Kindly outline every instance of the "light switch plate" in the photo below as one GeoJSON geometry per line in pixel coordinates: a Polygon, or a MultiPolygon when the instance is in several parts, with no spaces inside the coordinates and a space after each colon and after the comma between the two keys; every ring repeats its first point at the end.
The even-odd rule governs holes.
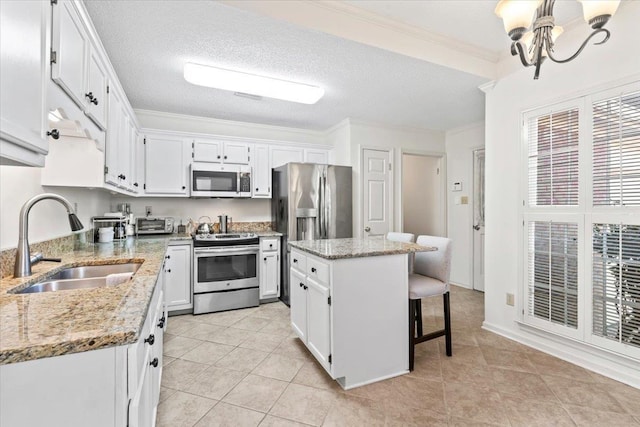
{"type": "Polygon", "coordinates": [[[510,293],[507,293],[506,296],[506,304],[510,306],[514,306],[515,305],[514,298],[514,294],[510,293]]]}
{"type": "Polygon", "coordinates": [[[452,186],[452,191],[456,192],[461,191],[462,191],[462,183],[460,182],[454,182],[452,186]]]}

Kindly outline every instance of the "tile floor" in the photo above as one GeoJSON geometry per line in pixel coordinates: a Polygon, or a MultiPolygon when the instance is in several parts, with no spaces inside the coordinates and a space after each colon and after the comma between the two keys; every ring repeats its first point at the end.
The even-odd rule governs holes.
{"type": "MultiPolygon", "coordinates": [[[[413,373],[344,392],[323,370],[289,329],[289,308],[280,302],[262,305],[256,308],[196,316],[170,317],[165,338],[165,358],[158,418],[159,426],[424,426],[574,426],[640,426],[640,390],[619,383],[481,329],[484,311],[482,294],[453,286],[451,296],[454,352],[450,359],[444,355],[444,338],[420,344],[416,350],[416,367],[413,373]]],[[[433,298],[423,302],[424,329],[441,327],[441,298],[433,298]]]]}

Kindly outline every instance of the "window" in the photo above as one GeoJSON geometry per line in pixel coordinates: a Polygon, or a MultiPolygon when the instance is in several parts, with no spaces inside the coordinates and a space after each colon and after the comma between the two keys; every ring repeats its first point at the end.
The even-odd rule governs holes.
{"type": "Polygon", "coordinates": [[[525,323],[640,359],[640,81],[630,85],[527,113],[523,122],[526,147],[523,156],[526,172],[523,216],[524,256],[522,315],[525,323]]]}

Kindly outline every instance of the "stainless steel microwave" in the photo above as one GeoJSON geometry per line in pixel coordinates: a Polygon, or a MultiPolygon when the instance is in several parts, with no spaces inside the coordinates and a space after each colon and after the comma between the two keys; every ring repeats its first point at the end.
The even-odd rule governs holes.
{"type": "Polygon", "coordinates": [[[246,165],[232,165],[204,163],[194,162],[191,166],[191,196],[194,197],[251,197],[251,167],[246,165]]]}
{"type": "Polygon", "coordinates": [[[170,217],[136,217],[136,232],[138,235],[153,234],[170,234],[174,232],[174,219],[170,217]]]}

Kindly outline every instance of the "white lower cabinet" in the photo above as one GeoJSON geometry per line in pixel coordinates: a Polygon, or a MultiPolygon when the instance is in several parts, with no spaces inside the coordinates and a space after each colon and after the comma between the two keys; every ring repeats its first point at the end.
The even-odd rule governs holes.
{"type": "Polygon", "coordinates": [[[263,237],[260,239],[259,272],[260,300],[280,297],[280,237],[263,237]]]}
{"type": "Polygon", "coordinates": [[[0,426],[22,427],[40,426],[55,427],[116,427],[129,426],[154,427],[159,396],[162,370],[163,335],[166,322],[163,299],[162,283],[158,282],[156,286],[139,340],[133,344],[46,358],[0,366],[0,426]]]}
{"type": "Polygon", "coordinates": [[[165,301],[168,311],[193,309],[191,272],[192,268],[192,246],[189,244],[180,244],[178,245],[170,245],[167,250],[164,269],[165,279],[165,301]]]}

